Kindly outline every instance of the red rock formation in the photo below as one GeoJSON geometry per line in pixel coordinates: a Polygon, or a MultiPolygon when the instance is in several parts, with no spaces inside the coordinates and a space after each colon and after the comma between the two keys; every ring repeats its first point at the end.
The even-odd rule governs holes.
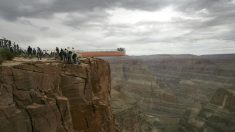
{"type": "Polygon", "coordinates": [[[62,64],[58,62],[39,62],[25,63],[8,66],[0,66],[0,130],[6,132],[79,132],[114,132],[118,131],[114,122],[110,104],[110,99],[111,81],[109,64],[102,60],[96,59],[85,59],[81,65],[72,65],[62,64]]]}

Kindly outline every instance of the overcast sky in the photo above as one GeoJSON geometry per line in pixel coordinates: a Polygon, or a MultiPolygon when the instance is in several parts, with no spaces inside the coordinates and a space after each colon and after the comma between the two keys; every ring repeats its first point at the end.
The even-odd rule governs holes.
{"type": "Polygon", "coordinates": [[[83,50],[104,49],[112,49],[120,47],[124,47],[129,55],[164,54],[208,54],[235,53],[235,0],[0,0],[0,37],[5,37],[19,43],[23,47],[30,45],[50,49],[57,46],[62,47],[75,47],[83,50]]]}

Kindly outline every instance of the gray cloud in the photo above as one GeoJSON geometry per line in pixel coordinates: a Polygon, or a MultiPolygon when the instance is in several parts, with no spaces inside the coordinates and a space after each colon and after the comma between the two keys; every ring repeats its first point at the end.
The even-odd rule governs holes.
{"type": "Polygon", "coordinates": [[[62,12],[73,12],[77,11],[82,12],[89,12],[95,9],[105,9],[115,7],[121,7],[129,9],[151,10],[157,10],[165,7],[171,5],[175,7],[179,10],[187,12],[193,12],[204,8],[214,12],[222,12],[220,13],[226,12],[232,9],[234,10],[234,5],[232,4],[232,0],[176,0],[147,0],[149,1],[141,0],[85,0],[42,0],[34,1],[30,0],[1,0],[0,11],[1,11],[1,15],[7,18],[12,19],[19,17],[38,17],[42,16],[44,17],[55,13],[62,12]]]}
{"type": "MultiPolygon", "coordinates": [[[[170,51],[176,53],[186,53],[186,48],[190,49],[189,52],[198,54],[206,52],[205,48],[211,48],[218,49],[222,44],[229,43],[225,45],[234,49],[235,33],[235,2],[232,0],[65,0],[39,0],[35,1],[29,0],[0,0],[0,28],[2,35],[16,40],[22,42],[36,43],[45,47],[52,47],[57,44],[63,47],[65,40],[68,45],[75,46],[79,46],[84,49],[91,48],[114,48],[123,46],[130,50],[132,54],[147,54],[150,49],[142,45],[152,45],[151,53],[159,52],[163,53],[167,53],[172,46],[175,51],[170,51]],[[143,20],[140,22],[130,24],[128,23],[112,23],[108,20],[112,15],[106,10],[113,10],[117,8],[121,8],[135,12],[136,10],[150,12],[158,11],[170,6],[177,12],[181,13],[182,17],[173,17],[171,22],[147,21],[143,20]],[[203,43],[208,43],[208,47],[203,43]],[[204,45],[204,49],[199,47],[204,45]]],[[[224,50],[224,52],[232,52],[229,50],[224,50]]],[[[214,53],[219,50],[210,51],[214,53]]]]}
{"type": "Polygon", "coordinates": [[[70,26],[74,28],[80,29],[84,27],[86,28],[89,27],[100,26],[100,23],[105,23],[105,21],[109,15],[105,12],[102,10],[96,10],[91,12],[87,12],[79,13],[80,12],[68,14],[65,17],[65,19],[63,23],[68,26],[70,26]]]}

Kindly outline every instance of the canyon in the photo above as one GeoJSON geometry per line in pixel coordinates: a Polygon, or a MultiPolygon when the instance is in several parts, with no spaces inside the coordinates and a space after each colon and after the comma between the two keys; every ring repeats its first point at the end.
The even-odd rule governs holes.
{"type": "Polygon", "coordinates": [[[104,58],[111,64],[112,78],[112,104],[113,110],[122,131],[127,132],[134,132],[139,131],[144,132],[193,132],[192,129],[182,131],[182,121],[185,121],[185,113],[196,106],[200,107],[205,105],[209,105],[211,100],[219,89],[226,90],[235,88],[235,55],[230,54],[228,55],[206,55],[202,56],[188,55],[161,55],[139,56],[131,56],[116,58],[104,58]]]}
{"type": "Polygon", "coordinates": [[[65,64],[55,60],[47,60],[39,61],[26,59],[16,58],[12,61],[5,61],[0,67],[0,130],[4,132],[231,132],[235,131],[235,111],[235,55],[231,54],[229,55],[206,55],[202,56],[188,55],[162,55],[140,56],[113,57],[105,58],[83,58],[80,65],[65,64]]]}

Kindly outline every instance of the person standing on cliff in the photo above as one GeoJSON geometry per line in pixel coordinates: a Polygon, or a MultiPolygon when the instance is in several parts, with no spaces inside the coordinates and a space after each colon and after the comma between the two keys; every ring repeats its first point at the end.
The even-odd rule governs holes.
{"type": "Polygon", "coordinates": [[[17,43],[16,48],[19,53],[19,45],[17,43]]]}
{"type": "Polygon", "coordinates": [[[13,50],[16,55],[17,51],[17,50],[15,42],[13,44],[13,50]]]}
{"type": "Polygon", "coordinates": [[[58,47],[56,47],[56,52],[55,56],[57,59],[60,55],[59,56],[60,51],[58,47]]]}
{"type": "Polygon", "coordinates": [[[33,48],[33,56],[34,56],[38,55],[36,54],[36,50],[37,49],[33,48]]]}
{"type": "Polygon", "coordinates": [[[3,47],[6,48],[7,46],[7,42],[5,41],[7,41],[5,37],[3,40],[3,47]]]}
{"type": "Polygon", "coordinates": [[[3,41],[4,40],[0,39],[0,47],[3,47],[3,41]]]}
{"type": "Polygon", "coordinates": [[[8,40],[8,49],[10,49],[12,45],[10,40],[8,40]]]}
{"type": "Polygon", "coordinates": [[[42,58],[42,54],[43,54],[40,48],[38,46],[37,49],[37,56],[38,60],[41,60],[42,58]]]}
{"type": "Polygon", "coordinates": [[[68,56],[68,51],[69,50],[65,49],[63,54],[64,58],[64,62],[67,62],[68,56]]]}
{"type": "Polygon", "coordinates": [[[62,62],[63,60],[63,58],[64,52],[62,48],[59,53],[60,59],[62,62]]]}
{"type": "Polygon", "coordinates": [[[72,57],[74,65],[75,64],[77,64],[77,54],[75,53],[73,53],[72,57]]]}
{"type": "Polygon", "coordinates": [[[68,61],[67,59],[68,62],[67,63],[71,64],[72,62],[72,51],[68,51],[68,61]]]}
{"type": "Polygon", "coordinates": [[[14,50],[12,46],[10,48],[10,52],[13,53],[14,53],[14,50]]]}
{"type": "Polygon", "coordinates": [[[29,46],[27,50],[27,52],[28,56],[32,56],[32,48],[29,46]]]}

